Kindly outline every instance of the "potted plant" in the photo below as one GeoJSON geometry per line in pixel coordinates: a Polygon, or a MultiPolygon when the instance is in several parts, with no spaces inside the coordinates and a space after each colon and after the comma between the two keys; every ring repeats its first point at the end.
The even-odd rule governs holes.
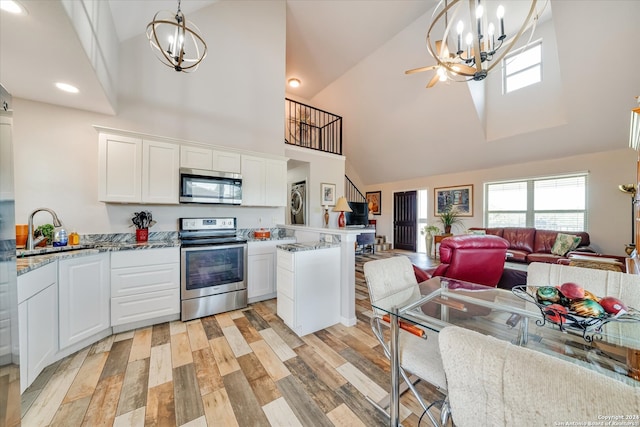
{"type": "Polygon", "coordinates": [[[426,224],[421,230],[421,234],[425,236],[425,240],[426,250],[427,256],[431,257],[431,254],[433,238],[434,233],[441,231],[439,227],[434,225],[430,225],[426,224]]]}
{"type": "Polygon", "coordinates": [[[37,227],[34,233],[34,237],[38,237],[42,236],[44,239],[37,246],[45,246],[49,243],[53,243],[53,238],[54,226],[51,224],[44,224],[37,227]]]}
{"type": "Polygon", "coordinates": [[[443,224],[444,228],[444,232],[447,234],[451,233],[451,228],[453,224],[461,223],[460,215],[458,211],[455,207],[448,203],[440,215],[440,219],[443,224]]]}
{"type": "Polygon", "coordinates": [[[135,212],[131,219],[132,225],[136,227],[136,242],[146,242],[148,239],[148,228],[154,225],[157,222],[152,219],[152,215],[150,211],[143,211],[139,212],[135,212]]]}

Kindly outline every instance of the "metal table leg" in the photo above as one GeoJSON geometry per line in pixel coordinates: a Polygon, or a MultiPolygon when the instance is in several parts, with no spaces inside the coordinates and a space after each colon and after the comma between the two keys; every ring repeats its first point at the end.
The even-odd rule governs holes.
{"type": "Polygon", "coordinates": [[[391,366],[391,384],[390,427],[399,427],[399,361],[398,338],[399,333],[398,316],[398,310],[396,306],[391,309],[390,326],[391,337],[390,340],[391,366]]]}

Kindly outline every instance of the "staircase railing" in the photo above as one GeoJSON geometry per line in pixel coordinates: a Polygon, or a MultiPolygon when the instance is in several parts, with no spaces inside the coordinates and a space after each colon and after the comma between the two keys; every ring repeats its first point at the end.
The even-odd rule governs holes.
{"type": "Polygon", "coordinates": [[[366,202],[366,198],[359,190],[353,182],[345,174],[345,196],[348,202],[366,202]]]}
{"type": "Polygon", "coordinates": [[[342,155],[342,117],[290,99],[285,98],[285,143],[293,145],[335,154],[342,155]]]}

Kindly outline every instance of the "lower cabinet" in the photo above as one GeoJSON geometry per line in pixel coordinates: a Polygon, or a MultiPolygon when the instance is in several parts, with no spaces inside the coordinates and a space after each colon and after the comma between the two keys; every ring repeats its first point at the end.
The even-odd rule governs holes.
{"type": "Polygon", "coordinates": [[[58,350],[58,286],[57,263],[52,263],[18,277],[18,301],[20,360],[20,389],[21,393],[34,381],[44,368],[55,361],[55,355],[58,350]]]}
{"type": "Polygon", "coordinates": [[[276,297],[276,246],[282,244],[293,243],[296,239],[284,239],[282,240],[252,241],[248,243],[247,289],[248,303],[252,303],[276,297]]]}
{"type": "Polygon", "coordinates": [[[297,335],[302,336],[312,333],[338,323],[340,319],[340,247],[291,252],[282,250],[277,250],[277,314],[297,335]]]}
{"type": "Polygon", "coordinates": [[[109,253],[100,253],[95,255],[59,260],[59,336],[60,350],[110,328],[109,253]]]}
{"type": "Polygon", "coordinates": [[[130,324],[138,328],[142,322],[161,317],[180,313],[180,276],[179,247],[133,251],[117,251],[111,253],[111,325],[115,327],[130,324]]]}

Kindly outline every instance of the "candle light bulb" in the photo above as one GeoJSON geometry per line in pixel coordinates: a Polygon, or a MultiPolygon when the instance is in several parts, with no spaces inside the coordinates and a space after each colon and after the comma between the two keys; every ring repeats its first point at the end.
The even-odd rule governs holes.
{"type": "Polygon", "coordinates": [[[439,77],[439,81],[443,82],[447,80],[446,70],[442,67],[439,67],[437,71],[437,73],[439,77]]]}
{"type": "Polygon", "coordinates": [[[497,9],[497,10],[496,14],[498,19],[502,19],[504,16],[504,7],[501,5],[499,5],[497,9]]]}
{"type": "Polygon", "coordinates": [[[462,40],[462,33],[464,29],[464,24],[462,20],[460,20],[457,25],[457,53],[459,56],[462,52],[461,46],[462,40]]]}
{"type": "Polygon", "coordinates": [[[473,41],[473,37],[471,32],[468,32],[466,36],[465,41],[467,45],[467,46],[471,46],[471,45],[473,41]]]}
{"type": "Polygon", "coordinates": [[[482,18],[483,14],[483,7],[482,5],[478,5],[476,9],[476,18],[478,19],[482,18]]]}
{"type": "Polygon", "coordinates": [[[488,36],[489,50],[492,51],[494,47],[494,40],[495,26],[493,23],[489,23],[487,31],[488,32],[488,36]]]}
{"type": "Polygon", "coordinates": [[[457,25],[456,30],[457,28],[457,34],[461,35],[464,29],[464,24],[462,20],[460,20],[457,25]]]}

